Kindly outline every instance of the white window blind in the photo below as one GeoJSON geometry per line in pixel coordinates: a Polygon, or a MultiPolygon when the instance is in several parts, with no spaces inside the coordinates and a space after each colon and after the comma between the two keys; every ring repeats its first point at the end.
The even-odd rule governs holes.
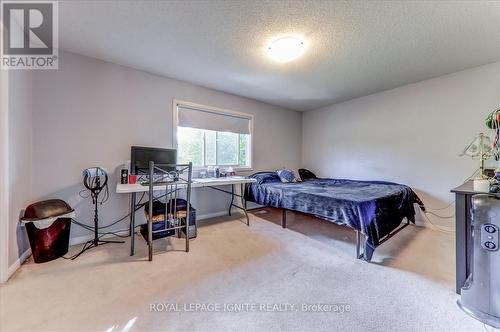
{"type": "Polygon", "coordinates": [[[215,111],[207,110],[179,104],[178,107],[178,126],[181,127],[195,128],[220,132],[228,132],[240,134],[250,134],[251,119],[242,115],[222,113],[215,111]]]}

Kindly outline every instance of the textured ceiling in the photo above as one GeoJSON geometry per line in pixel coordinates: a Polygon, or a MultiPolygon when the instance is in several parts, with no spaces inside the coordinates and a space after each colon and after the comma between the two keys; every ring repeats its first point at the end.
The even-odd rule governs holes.
{"type": "Polygon", "coordinates": [[[60,27],[60,45],[63,49],[161,75],[178,79],[297,110],[308,110],[472,67],[500,60],[500,1],[428,1],[424,2],[396,1],[184,1],[61,1],[59,9],[60,27]],[[283,64],[275,63],[266,56],[265,47],[270,39],[289,34],[303,36],[310,45],[304,56],[294,62],[283,64]]]}

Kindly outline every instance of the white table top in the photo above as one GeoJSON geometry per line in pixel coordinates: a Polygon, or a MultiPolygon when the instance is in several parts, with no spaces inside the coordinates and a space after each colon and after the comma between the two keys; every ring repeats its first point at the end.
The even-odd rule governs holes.
{"type": "Polygon", "coordinates": [[[252,183],[257,181],[253,178],[249,178],[241,176],[231,176],[233,177],[210,178],[199,178],[193,179],[193,187],[217,186],[224,185],[241,184],[252,183]]]}
{"type": "MultiPolygon", "coordinates": [[[[192,180],[192,188],[195,188],[211,186],[218,186],[238,184],[243,184],[256,182],[256,179],[239,176],[232,176],[234,177],[210,178],[197,178],[192,180]]],[[[121,194],[128,193],[141,192],[145,192],[149,191],[149,186],[145,185],[137,184],[124,184],[118,183],[116,187],[116,193],[121,194]]],[[[165,190],[165,184],[162,185],[154,186],[153,191],[161,190],[165,190]]],[[[185,184],[180,184],[179,187],[185,186],[185,184]]]]}

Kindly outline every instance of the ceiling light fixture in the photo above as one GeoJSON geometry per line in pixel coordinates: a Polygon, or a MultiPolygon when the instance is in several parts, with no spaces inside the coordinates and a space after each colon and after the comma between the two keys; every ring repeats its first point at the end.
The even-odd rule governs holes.
{"type": "Polygon", "coordinates": [[[267,48],[267,51],[270,57],[275,61],[285,63],[294,60],[299,57],[305,52],[306,46],[304,42],[298,38],[294,37],[283,37],[273,41],[267,48]]]}

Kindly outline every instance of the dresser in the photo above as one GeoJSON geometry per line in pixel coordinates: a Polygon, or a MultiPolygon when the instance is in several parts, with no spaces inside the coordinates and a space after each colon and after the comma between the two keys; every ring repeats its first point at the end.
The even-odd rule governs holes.
{"type": "Polygon", "coordinates": [[[473,244],[471,234],[472,227],[471,222],[472,196],[480,192],[473,192],[473,181],[471,180],[458,187],[451,190],[455,195],[456,217],[456,291],[459,295],[463,286],[470,272],[472,257],[472,250],[473,244]]]}

